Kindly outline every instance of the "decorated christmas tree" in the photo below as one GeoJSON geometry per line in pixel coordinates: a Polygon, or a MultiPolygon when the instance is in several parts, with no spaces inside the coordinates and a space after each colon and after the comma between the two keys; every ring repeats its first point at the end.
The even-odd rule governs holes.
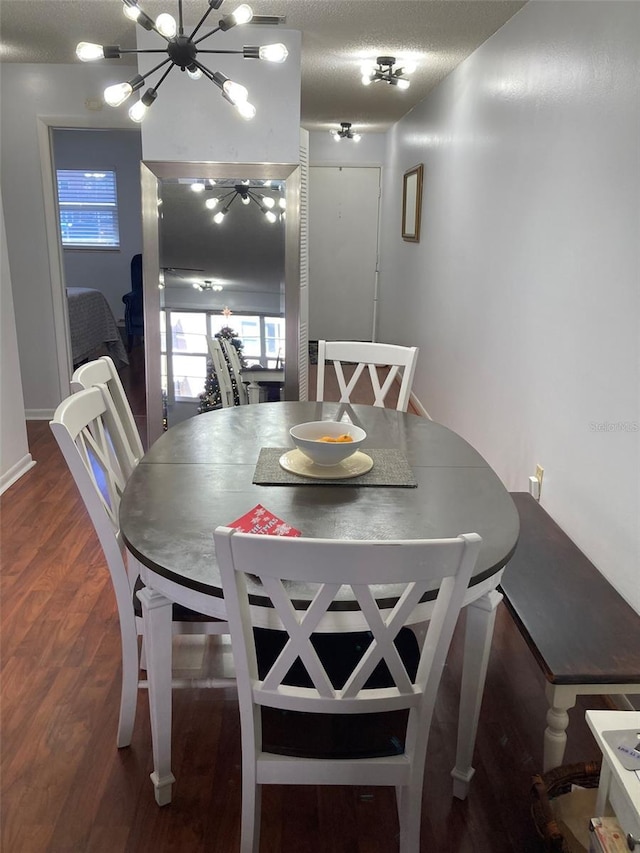
{"type": "MultiPolygon", "coordinates": [[[[200,404],[198,408],[198,414],[222,407],[221,392],[210,355],[207,359],[207,374],[204,391],[200,396],[200,404]]],[[[236,348],[242,368],[247,365],[243,354],[243,343],[236,331],[226,324],[215,336],[220,339],[224,338],[236,348]]],[[[239,397],[234,376],[230,369],[231,380],[233,388],[235,405],[240,405],[239,397]]],[[[228,319],[228,315],[224,312],[228,319]]]]}

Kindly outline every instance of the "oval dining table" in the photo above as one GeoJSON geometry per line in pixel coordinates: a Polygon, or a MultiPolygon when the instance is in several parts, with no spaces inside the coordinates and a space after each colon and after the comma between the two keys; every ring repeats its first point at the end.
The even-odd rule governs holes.
{"type": "MultiPolygon", "coordinates": [[[[171,769],[171,617],[173,602],[212,617],[227,618],[212,533],[217,526],[228,526],[259,504],[306,536],[333,539],[420,539],[445,538],[473,532],[483,537],[481,550],[465,601],[466,618],[456,760],[453,771],[453,795],[464,800],[473,774],[472,759],[497,606],[503,596],[496,590],[504,568],[516,548],[519,530],[518,514],[511,497],[497,475],[476,450],[452,430],[427,418],[378,407],[327,402],[274,402],[205,412],[170,428],[153,444],[128,479],[120,505],[120,526],[124,544],[136,560],[145,587],[139,594],[143,612],[154,766],[151,776],[159,806],[170,802],[174,778],[171,769]],[[274,485],[258,483],[257,463],[262,451],[277,461],[281,452],[294,450],[288,429],[297,423],[334,419],[364,427],[368,436],[361,450],[378,460],[369,473],[353,479],[323,481],[295,475],[273,476],[274,485]],[[394,459],[409,475],[406,481],[394,480],[394,459]],[[385,464],[391,485],[377,482],[385,464]]],[[[335,604],[335,618],[324,630],[351,631],[362,629],[357,605],[346,592],[335,604]]],[[[273,609],[259,586],[248,583],[256,625],[273,628],[273,609]]],[[[375,591],[381,610],[394,606],[393,585],[375,591]]],[[[295,594],[295,607],[307,607],[313,592],[302,587],[295,594]]],[[[428,595],[415,618],[423,622],[430,616],[428,595]]]]}

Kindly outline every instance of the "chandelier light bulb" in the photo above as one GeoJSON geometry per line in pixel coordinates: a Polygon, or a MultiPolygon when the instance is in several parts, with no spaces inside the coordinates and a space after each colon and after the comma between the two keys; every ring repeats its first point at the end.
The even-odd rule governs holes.
{"type": "Polygon", "coordinates": [[[198,80],[203,76],[201,70],[197,66],[192,69],[186,68],[186,72],[189,78],[193,80],[198,80]]]}
{"type": "Polygon", "coordinates": [[[217,197],[213,197],[206,200],[205,205],[207,209],[213,210],[218,204],[219,200],[217,197]]]}
{"type": "Polygon", "coordinates": [[[410,86],[410,81],[403,78],[398,78],[397,83],[398,88],[404,90],[408,89],[410,86]]]}
{"type": "Polygon", "coordinates": [[[123,11],[125,16],[129,19],[135,22],[137,21],[140,15],[140,10],[137,5],[129,5],[125,3],[123,6],[123,11]]]}
{"type": "Polygon", "coordinates": [[[247,101],[248,97],[248,91],[245,87],[230,80],[226,80],[222,88],[227,97],[234,106],[247,101]]]}
{"type": "Polygon", "coordinates": [[[193,288],[198,290],[202,290],[203,289],[200,283],[196,282],[195,281],[192,285],[193,288]]]}
{"type": "Polygon", "coordinates": [[[367,86],[371,84],[372,80],[371,76],[367,74],[363,74],[362,79],[361,78],[362,85],[367,86]]]}
{"type": "Polygon", "coordinates": [[[225,212],[223,211],[219,211],[213,218],[213,222],[217,224],[221,224],[223,221],[225,217],[225,212]]]}
{"type": "Polygon", "coordinates": [[[256,108],[251,104],[247,101],[245,101],[235,105],[237,110],[242,117],[247,120],[250,120],[254,118],[256,114],[256,108]]]}
{"type": "Polygon", "coordinates": [[[190,185],[191,190],[194,192],[199,193],[204,191],[205,187],[204,183],[196,181],[190,185]]]}
{"type": "Polygon", "coordinates": [[[97,44],[85,42],[80,42],[76,48],[76,55],[81,61],[86,62],[93,61],[104,58],[104,50],[102,46],[97,44]]]}
{"type": "Polygon", "coordinates": [[[271,209],[275,206],[275,202],[273,198],[268,196],[262,196],[262,201],[264,205],[267,209],[271,209]]]}
{"type": "Polygon", "coordinates": [[[104,91],[104,101],[111,106],[116,107],[125,102],[132,93],[133,89],[130,83],[126,82],[117,84],[107,87],[104,91]]]}
{"type": "Polygon", "coordinates": [[[278,201],[278,205],[282,211],[286,209],[286,202],[285,198],[280,197],[278,201]]]}
{"type": "Polygon", "coordinates": [[[137,123],[141,123],[146,115],[148,107],[141,98],[129,108],[128,114],[131,120],[137,123]]]}
{"type": "Polygon", "coordinates": [[[269,209],[265,214],[265,217],[269,223],[275,223],[277,219],[276,215],[271,211],[269,209]]]}
{"type": "Polygon", "coordinates": [[[247,196],[243,196],[241,199],[241,203],[246,206],[247,205],[249,205],[251,200],[248,195],[247,196]]]}
{"type": "Polygon", "coordinates": [[[404,74],[410,74],[415,72],[417,66],[415,61],[411,60],[402,61],[399,59],[398,63],[404,74]]]}
{"type": "Polygon", "coordinates": [[[285,45],[281,43],[277,43],[259,47],[259,59],[269,61],[275,63],[283,63],[286,59],[288,55],[288,51],[285,45]]]}
{"type": "Polygon", "coordinates": [[[177,25],[173,16],[167,13],[162,13],[157,18],[155,22],[155,27],[159,33],[169,39],[173,38],[177,32],[177,25]]]}
{"type": "Polygon", "coordinates": [[[357,133],[354,133],[352,137],[353,141],[355,142],[359,142],[361,139],[361,134],[357,133]]]}
{"type": "Polygon", "coordinates": [[[250,6],[246,4],[242,4],[231,15],[236,25],[246,24],[253,18],[253,12],[250,6]]]}

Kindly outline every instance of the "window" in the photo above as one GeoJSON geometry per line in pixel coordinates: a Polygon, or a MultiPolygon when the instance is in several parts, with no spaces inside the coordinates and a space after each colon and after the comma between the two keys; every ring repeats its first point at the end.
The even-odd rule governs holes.
{"type": "Polygon", "coordinates": [[[224,326],[231,326],[243,343],[242,353],[248,365],[260,364],[264,367],[280,367],[284,364],[285,349],[285,320],[281,317],[253,316],[234,314],[230,319],[218,313],[177,311],[162,308],[160,318],[162,359],[161,364],[162,386],[169,402],[196,400],[205,388],[208,352],[207,333],[214,337],[224,326]]]}
{"type": "Polygon", "coordinates": [[[58,169],[57,175],[58,200],[62,246],[72,248],[119,248],[119,230],[115,171],[91,171],[58,169]]]}

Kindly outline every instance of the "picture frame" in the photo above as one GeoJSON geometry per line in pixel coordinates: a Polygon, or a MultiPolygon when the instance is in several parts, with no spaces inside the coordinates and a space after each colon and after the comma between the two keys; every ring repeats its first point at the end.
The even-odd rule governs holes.
{"type": "Polygon", "coordinates": [[[423,164],[419,164],[404,173],[403,180],[402,219],[402,239],[409,242],[420,242],[420,236],[423,178],[423,164]]]}

